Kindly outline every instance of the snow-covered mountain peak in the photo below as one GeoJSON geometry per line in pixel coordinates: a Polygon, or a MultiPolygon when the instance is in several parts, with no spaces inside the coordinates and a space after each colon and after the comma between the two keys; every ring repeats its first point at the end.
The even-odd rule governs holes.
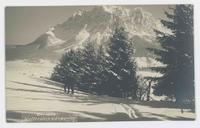
{"type": "Polygon", "coordinates": [[[55,28],[54,27],[50,27],[46,33],[47,35],[51,36],[55,36],[55,34],[53,32],[55,28]]]}
{"type": "Polygon", "coordinates": [[[65,41],[61,39],[57,38],[54,32],[55,28],[54,27],[50,27],[47,32],[46,32],[37,38],[36,40],[29,44],[30,45],[36,45],[36,47],[37,49],[46,48],[59,45],[63,44],[65,41]]]}
{"type": "Polygon", "coordinates": [[[46,43],[45,47],[49,47],[57,45],[59,45],[65,42],[65,41],[58,38],[56,36],[54,32],[55,28],[54,27],[50,27],[48,31],[45,33],[47,36],[46,43]]]}
{"type": "Polygon", "coordinates": [[[129,14],[129,9],[124,8],[120,6],[114,6],[106,5],[101,7],[105,10],[104,11],[114,15],[123,15],[128,16],[129,14]]]}
{"type": "MultiPolygon", "coordinates": [[[[165,29],[160,22],[158,18],[157,20],[151,13],[144,10],[140,7],[136,7],[136,8],[131,10],[121,6],[113,6],[107,5],[105,6],[98,6],[94,8],[91,12],[93,14],[106,17],[109,21],[108,26],[114,26],[114,24],[119,25],[122,27],[124,27],[127,32],[129,32],[130,36],[138,36],[150,42],[155,39],[155,34],[154,29],[156,29],[164,32],[168,32],[169,31],[165,29]]],[[[112,27],[111,27],[112,29],[114,28],[112,27]]]]}
{"type": "Polygon", "coordinates": [[[74,17],[79,16],[80,16],[84,13],[83,12],[82,10],[79,10],[75,12],[75,14],[74,12],[72,16],[74,17]]]}
{"type": "Polygon", "coordinates": [[[121,6],[117,6],[113,5],[114,6],[107,5],[103,5],[102,8],[106,11],[111,13],[117,10],[122,10],[122,7],[121,6]]]}
{"type": "MultiPolygon", "coordinates": [[[[54,39],[57,38],[65,41],[67,43],[59,47],[66,49],[70,46],[67,44],[69,44],[74,47],[77,47],[77,45],[81,45],[85,43],[87,41],[92,42],[96,42],[97,44],[101,44],[107,41],[111,37],[114,32],[115,28],[118,26],[124,27],[127,32],[129,33],[129,37],[131,38],[136,36],[139,37],[148,42],[152,42],[155,38],[155,34],[153,30],[157,28],[157,26],[162,27],[160,24],[158,19],[155,19],[151,13],[147,12],[140,7],[136,7],[135,9],[129,9],[122,6],[113,6],[108,5],[104,6],[96,6],[91,10],[87,11],[81,10],[76,11],[68,20],[63,23],[52,28],[46,33],[50,35],[52,35],[47,39],[54,37],[54,39]]],[[[56,44],[54,43],[47,43],[50,44],[56,44]]]]}

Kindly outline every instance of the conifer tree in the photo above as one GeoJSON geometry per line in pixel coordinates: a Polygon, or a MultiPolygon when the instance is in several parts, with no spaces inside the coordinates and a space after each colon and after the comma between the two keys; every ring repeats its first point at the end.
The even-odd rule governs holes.
{"type": "Polygon", "coordinates": [[[82,75],[82,81],[85,85],[86,88],[91,91],[95,92],[99,94],[103,94],[105,90],[104,86],[105,82],[104,81],[106,76],[105,71],[106,71],[105,69],[107,68],[105,56],[105,52],[103,48],[103,46],[95,46],[94,43],[88,42],[83,50],[83,65],[80,66],[84,69],[83,77],[82,75]]]}
{"type": "Polygon", "coordinates": [[[191,5],[176,5],[176,7],[174,8],[169,8],[174,12],[172,13],[165,12],[166,16],[167,16],[168,20],[161,20],[161,21],[163,25],[171,30],[173,34],[168,34],[155,30],[158,36],[158,41],[161,43],[162,49],[153,49],[154,53],[159,56],[157,59],[167,65],[165,68],[155,68],[154,70],[158,71],[164,74],[159,80],[158,78],[158,83],[155,87],[154,90],[154,94],[159,95],[166,95],[175,98],[177,102],[182,102],[185,100],[190,100],[194,98],[194,66],[193,39],[193,6],[191,5]]]}
{"type": "Polygon", "coordinates": [[[127,34],[124,30],[124,28],[117,28],[113,36],[110,40],[109,51],[108,50],[110,67],[109,73],[110,73],[108,84],[108,90],[110,91],[111,95],[118,97],[127,97],[131,96],[135,99],[137,96],[136,94],[138,86],[137,82],[136,73],[136,66],[133,55],[134,55],[134,49],[132,45],[133,43],[128,40],[127,34]]]}
{"type": "Polygon", "coordinates": [[[65,53],[62,57],[59,62],[54,69],[54,70],[51,76],[51,79],[65,84],[70,84],[74,86],[75,85],[80,82],[81,73],[83,73],[80,70],[79,66],[81,62],[81,51],[79,50],[73,51],[75,50],[69,50],[69,51],[65,53]]]}

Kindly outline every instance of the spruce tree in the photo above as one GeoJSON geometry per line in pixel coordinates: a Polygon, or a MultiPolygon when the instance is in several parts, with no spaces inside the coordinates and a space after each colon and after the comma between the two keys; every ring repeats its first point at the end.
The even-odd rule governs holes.
{"type": "Polygon", "coordinates": [[[158,36],[158,41],[161,43],[162,49],[153,49],[154,53],[159,56],[161,56],[156,59],[167,65],[165,68],[155,68],[154,70],[158,71],[164,74],[159,80],[158,78],[158,83],[155,87],[154,90],[154,94],[159,95],[164,95],[168,96],[173,97],[175,98],[177,102],[182,102],[185,100],[190,100],[194,98],[194,69],[193,36],[193,6],[191,5],[176,5],[176,7],[175,8],[171,8],[173,12],[174,13],[171,13],[165,12],[166,16],[167,16],[168,20],[160,20],[163,25],[171,30],[173,34],[167,34],[157,30],[155,30],[158,36]]]}
{"type": "Polygon", "coordinates": [[[134,55],[134,49],[132,45],[133,43],[129,41],[127,35],[128,35],[124,30],[124,28],[117,28],[113,36],[110,40],[108,55],[109,53],[109,60],[110,66],[109,73],[109,78],[107,87],[109,92],[112,96],[121,97],[127,97],[132,96],[132,98],[136,99],[137,95],[136,94],[138,86],[137,82],[136,73],[136,66],[133,55],[134,55]]]}
{"type": "Polygon", "coordinates": [[[65,53],[62,57],[59,62],[54,69],[54,70],[51,76],[51,79],[65,84],[69,84],[74,86],[80,82],[80,78],[82,74],[80,73],[82,73],[79,67],[79,66],[81,62],[81,51],[79,50],[69,50],[69,51],[65,53]]]}
{"type": "Polygon", "coordinates": [[[90,42],[88,43],[87,43],[83,50],[83,65],[81,66],[84,71],[82,78],[82,82],[84,83],[86,88],[90,91],[94,92],[98,94],[103,94],[105,90],[103,84],[105,84],[104,80],[106,76],[105,72],[106,66],[105,56],[105,52],[103,48],[103,46],[95,46],[95,44],[90,42]]]}

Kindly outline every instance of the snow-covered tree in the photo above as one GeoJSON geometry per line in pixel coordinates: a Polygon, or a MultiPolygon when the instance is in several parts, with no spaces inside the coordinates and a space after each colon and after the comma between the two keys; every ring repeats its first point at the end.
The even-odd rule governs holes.
{"type": "Polygon", "coordinates": [[[103,47],[104,46],[95,46],[94,43],[88,42],[86,44],[83,49],[70,50],[63,55],[59,62],[54,69],[54,71],[52,74],[51,79],[65,84],[69,84],[77,87],[77,89],[88,92],[92,93],[101,94],[107,94],[105,87],[106,79],[107,78],[106,69],[108,67],[106,63],[105,51],[103,47]]]}
{"type": "Polygon", "coordinates": [[[128,97],[137,98],[136,92],[138,87],[136,75],[136,66],[133,55],[134,53],[134,49],[131,42],[127,39],[127,33],[121,27],[120,29],[116,29],[115,34],[111,37],[108,48],[102,45],[98,46],[91,42],[87,42],[83,49],[70,50],[62,57],[59,63],[55,68],[51,78],[54,80],[61,82],[65,84],[75,85],[79,89],[87,92],[99,94],[105,94],[110,96],[121,97],[128,97]]]}
{"type": "Polygon", "coordinates": [[[138,98],[136,94],[138,86],[136,75],[136,66],[133,55],[134,55],[134,51],[133,42],[129,41],[127,36],[129,35],[125,32],[124,28],[117,28],[113,36],[110,40],[109,48],[108,52],[109,56],[110,70],[109,69],[110,75],[108,82],[108,89],[113,96],[122,97],[130,97],[130,96],[134,99],[138,98]]]}
{"type": "Polygon", "coordinates": [[[82,65],[80,65],[80,68],[82,68],[83,74],[81,79],[81,83],[86,87],[88,91],[92,91],[98,93],[98,94],[102,94],[106,92],[103,91],[105,91],[103,85],[105,83],[104,81],[106,76],[105,75],[106,70],[105,69],[107,68],[106,63],[105,56],[105,52],[103,48],[103,46],[95,46],[95,44],[90,42],[88,43],[87,43],[83,50],[82,55],[83,60],[82,61],[82,65]]]}
{"type": "Polygon", "coordinates": [[[51,79],[65,84],[69,84],[73,86],[79,83],[82,73],[80,68],[79,67],[80,63],[81,65],[81,51],[79,50],[69,50],[69,51],[65,53],[62,57],[59,62],[54,69],[54,71],[51,76],[51,79]]]}

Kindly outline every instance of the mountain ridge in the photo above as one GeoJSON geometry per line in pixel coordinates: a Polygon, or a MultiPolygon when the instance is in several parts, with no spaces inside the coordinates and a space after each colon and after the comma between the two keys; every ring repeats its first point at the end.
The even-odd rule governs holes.
{"type": "Polygon", "coordinates": [[[61,56],[56,54],[62,54],[70,48],[82,46],[86,41],[92,42],[96,42],[97,45],[107,41],[113,35],[115,26],[120,26],[124,27],[129,34],[129,39],[134,38],[136,49],[136,56],[148,56],[148,52],[145,48],[150,48],[159,47],[155,40],[155,36],[154,29],[161,29],[165,30],[159,22],[159,20],[155,19],[151,13],[145,11],[141,8],[138,7],[133,10],[130,10],[120,6],[96,6],[90,11],[79,10],[76,12],[64,22],[53,27],[50,27],[48,31],[40,36],[32,42],[26,45],[14,48],[6,47],[6,54],[7,54],[6,58],[9,60],[15,58],[24,58],[34,57],[38,58],[41,56],[48,56],[49,59],[50,52],[56,56],[61,56]],[[23,51],[26,53],[23,56],[23,51]],[[8,55],[12,53],[15,55],[8,55]],[[35,54],[33,55],[27,55],[29,54],[35,54]],[[10,58],[10,56],[15,56],[13,57],[10,58]]]}

